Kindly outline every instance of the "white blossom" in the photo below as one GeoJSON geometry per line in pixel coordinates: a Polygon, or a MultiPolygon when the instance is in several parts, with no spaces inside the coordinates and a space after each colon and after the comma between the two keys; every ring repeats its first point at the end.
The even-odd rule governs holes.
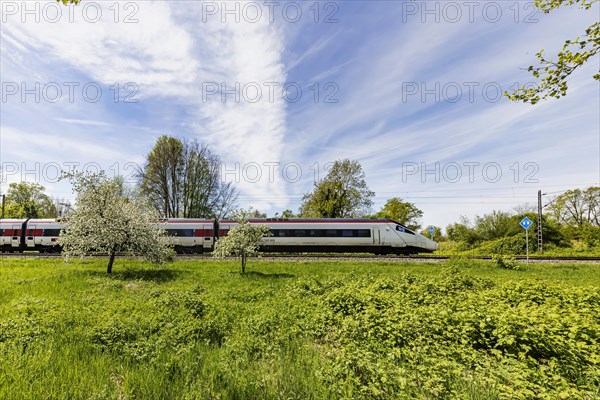
{"type": "Polygon", "coordinates": [[[239,224],[232,227],[227,236],[218,239],[212,256],[221,258],[229,256],[239,257],[241,259],[242,273],[245,273],[247,258],[257,254],[262,238],[269,235],[270,229],[268,225],[251,225],[248,219],[251,211],[239,210],[233,213],[233,218],[239,224]]]}

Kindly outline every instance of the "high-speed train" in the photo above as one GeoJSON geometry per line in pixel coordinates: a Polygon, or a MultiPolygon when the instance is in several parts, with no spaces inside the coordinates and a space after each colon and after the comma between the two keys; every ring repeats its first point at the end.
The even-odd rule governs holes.
{"type": "MultiPolygon", "coordinates": [[[[391,254],[412,254],[432,252],[438,249],[437,243],[391,219],[306,219],[296,218],[284,219],[250,219],[251,224],[270,226],[270,235],[263,238],[260,250],[267,252],[329,252],[391,254]]],[[[50,219],[2,219],[0,223],[0,247],[3,252],[21,252],[26,251],[57,252],[61,250],[59,239],[60,231],[69,228],[58,221],[50,219]]],[[[166,230],[170,243],[178,253],[196,253],[211,252],[217,240],[225,236],[237,223],[232,220],[192,219],[163,219],[156,225],[166,230]]]]}

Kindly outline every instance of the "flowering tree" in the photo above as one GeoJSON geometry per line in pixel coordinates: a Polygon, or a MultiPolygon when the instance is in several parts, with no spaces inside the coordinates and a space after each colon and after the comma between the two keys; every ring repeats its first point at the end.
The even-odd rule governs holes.
{"type": "Polygon", "coordinates": [[[227,236],[221,238],[216,242],[213,256],[222,258],[229,256],[239,257],[241,260],[242,273],[245,273],[246,262],[248,258],[257,254],[262,238],[269,235],[269,226],[265,225],[251,225],[248,219],[253,211],[238,210],[231,215],[238,225],[232,227],[227,236]]]}
{"type": "Polygon", "coordinates": [[[60,235],[59,242],[63,248],[63,253],[67,260],[77,256],[84,257],[93,252],[108,253],[110,257],[107,268],[107,273],[111,273],[116,253],[141,256],[155,263],[162,263],[172,258],[173,251],[168,247],[165,232],[157,226],[157,216],[150,206],[138,199],[125,197],[122,180],[110,179],[103,173],[97,174],[70,173],[65,175],[73,185],[73,189],[77,196],[77,208],[63,220],[68,226],[60,235]]]}

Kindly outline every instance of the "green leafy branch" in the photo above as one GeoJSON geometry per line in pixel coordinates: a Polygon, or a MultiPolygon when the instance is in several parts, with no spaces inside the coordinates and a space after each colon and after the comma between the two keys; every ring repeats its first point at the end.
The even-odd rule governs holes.
{"type": "MultiPolygon", "coordinates": [[[[533,104],[549,97],[559,98],[566,95],[568,90],[567,79],[574,71],[600,52],[600,22],[595,22],[587,28],[583,37],[579,37],[574,40],[566,40],[562,49],[558,54],[558,60],[546,59],[543,49],[536,54],[541,66],[531,66],[527,69],[536,78],[541,80],[540,84],[533,87],[526,85],[516,90],[512,93],[504,92],[511,101],[521,101],[533,104]]],[[[580,7],[587,10],[600,0],[536,0],[535,5],[545,13],[549,12],[563,5],[572,5],[580,2],[580,7]]],[[[592,77],[600,81],[600,72],[592,77]]]]}

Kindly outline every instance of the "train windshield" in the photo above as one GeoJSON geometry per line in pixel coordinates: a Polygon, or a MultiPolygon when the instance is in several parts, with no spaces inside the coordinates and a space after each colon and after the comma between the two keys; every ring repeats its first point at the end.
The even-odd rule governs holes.
{"type": "Polygon", "coordinates": [[[407,228],[401,225],[396,225],[396,230],[400,232],[406,233],[414,235],[414,232],[413,232],[407,228]]]}

